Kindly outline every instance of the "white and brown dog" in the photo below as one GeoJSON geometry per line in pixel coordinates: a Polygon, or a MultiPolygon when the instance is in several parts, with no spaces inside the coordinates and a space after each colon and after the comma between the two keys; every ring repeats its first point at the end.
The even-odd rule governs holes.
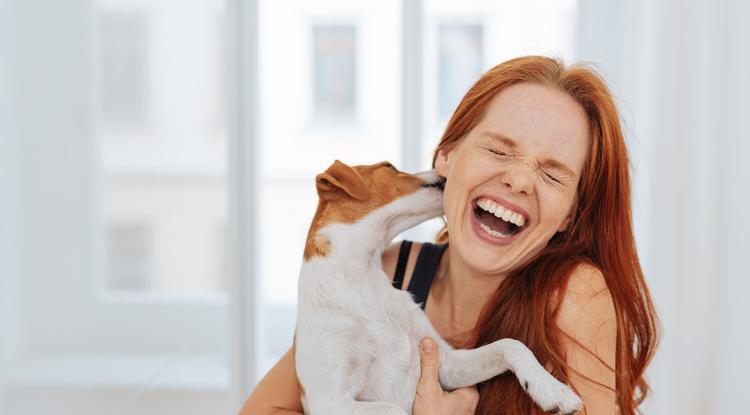
{"type": "Polygon", "coordinates": [[[476,384],[511,369],[535,402],[545,411],[571,415],[581,407],[581,401],[568,386],[560,382],[541,366],[527,347],[514,339],[502,339],[472,350],[454,350],[435,330],[424,313],[408,292],[394,289],[382,269],[381,256],[386,245],[401,232],[442,213],[442,181],[434,171],[413,175],[400,172],[389,163],[351,167],[337,160],[323,173],[316,177],[319,202],[307,239],[299,282],[297,323],[295,337],[296,369],[303,392],[302,401],[306,413],[316,415],[389,414],[410,415],[420,374],[419,340],[427,335],[437,342],[439,353],[439,379],[444,389],[449,390],[476,384]]]}

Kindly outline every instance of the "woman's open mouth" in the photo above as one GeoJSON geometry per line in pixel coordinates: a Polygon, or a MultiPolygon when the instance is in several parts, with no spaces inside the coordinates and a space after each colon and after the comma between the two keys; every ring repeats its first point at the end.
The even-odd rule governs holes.
{"type": "Polygon", "coordinates": [[[524,215],[499,204],[496,201],[486,198],[481,197],[474,200],[473,204],[474,228],[479,234],[494,243],[509,243],[511,239],[519,234],[526,228],[528,220],[524,215]]]}

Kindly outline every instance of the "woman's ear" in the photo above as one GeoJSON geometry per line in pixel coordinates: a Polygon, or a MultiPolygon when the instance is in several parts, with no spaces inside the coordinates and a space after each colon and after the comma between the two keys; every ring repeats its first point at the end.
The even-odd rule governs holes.
{"type": "Polygon", "coordinates": [[[435,161],[435,170],[440,176],[444,177],[448,177],[448,172],[449,168],[448,161],[448,152],[444,149],[439,149],[437,157],[435,161]]]}

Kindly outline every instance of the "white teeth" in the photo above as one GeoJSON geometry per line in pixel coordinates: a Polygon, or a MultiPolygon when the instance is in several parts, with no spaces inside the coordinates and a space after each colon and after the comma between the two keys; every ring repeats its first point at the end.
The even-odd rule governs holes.
{"type": "Polygon", "coordinates": [[[480,222],[479,221],[479,226],[486,232],[495,237],[499,237],[502,238],[512,236],[510,235],[506,235],[502,233],[496,231],[492,229],[486,225],[480,222]]]}
{"type": "Polygon", "coordinates": [[[505,221],[509,221],[509,220],[514,213],[506,209],[503,213],[502,215],[502,219],[505,221]]]}
{"type": "Polygon", "coordinates": [[[525,224],[525,217],[519,213],[510,210],[488,199],[481,198],[477,203],[479,207],[488,212],[493,213],[497,217],[514,224],[519,227],[523,227],[525,224]]]}

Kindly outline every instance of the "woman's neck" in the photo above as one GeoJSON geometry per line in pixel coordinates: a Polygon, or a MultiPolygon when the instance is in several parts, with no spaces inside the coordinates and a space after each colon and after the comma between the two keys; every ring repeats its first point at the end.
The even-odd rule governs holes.
{"type": "Polygon", "coordinates": [[[433,283],[430,292],[438,306],[434,308],[439,319],[444,325],[443,329],[451,335],[463,333],[470,331],[474,328],[480,313],[486,302],[497,289],[501,282],[505,279],[506,275],[495,275],[479,274],[464,263],[456,256],[451,255],[450,245],[444,254],[433,283]]]}

